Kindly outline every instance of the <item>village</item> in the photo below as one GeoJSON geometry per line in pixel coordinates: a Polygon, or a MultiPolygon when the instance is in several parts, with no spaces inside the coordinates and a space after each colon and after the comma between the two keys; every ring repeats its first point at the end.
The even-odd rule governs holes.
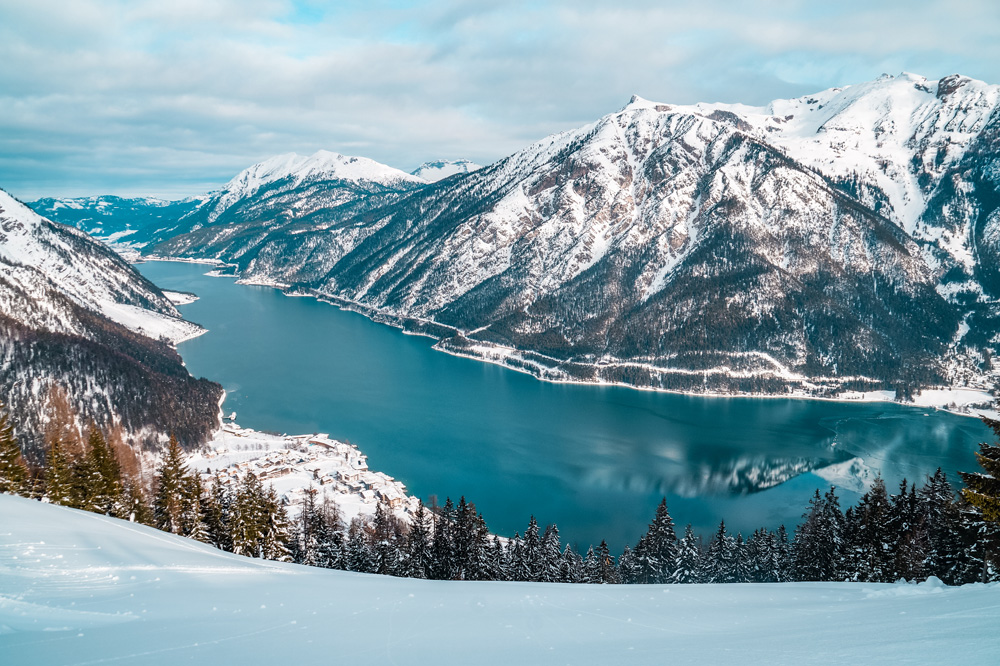
{"type": "Polygon", "coordinates": [[[200,474],[203,484],[207,487],[217,482],[224,486],[238,483],[248,474],[253,474],[265,485],[272,485],[291,516],[299,513],[307,491],[311,488],[317,491],[317,501],[331,500],[335,503],[345,524],[354,518],[373,516],[379,503],[389,506],[396,516],[408,522],[417,509],[420,500],[406,494],[406,485],[384,473],[370,470],[365,455],[353,444],[332,439],[325,433],[306,435],[277,435],[264,433],[232,423],[225,423],[203,450],[192,454],[187,459],[188,468],[200,474]]]}

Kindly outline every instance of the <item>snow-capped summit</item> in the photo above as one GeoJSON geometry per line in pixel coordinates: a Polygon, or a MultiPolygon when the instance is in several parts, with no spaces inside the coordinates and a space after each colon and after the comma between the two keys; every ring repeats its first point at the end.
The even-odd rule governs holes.
{"type": "Polygon", "coordinates": [[[77,230],[45,219],[0,189],[0,287],[1,311],[18,314],[19,321],[59,333],[81,333],[78,318],[67,306],[66,299],[84,309],[101,314],[136,331],[157,337],[162,334],[175,339],[186,337],[199,329],[181,320],[176,309],[155,287],[139,275],[116,254],[77,230]]]}
{"type": "Polygon", "coordinates": [[[288,153],[270,158],[245,169],[226,184],[213,207],[212,219],[238,201],[248,198],[266,186],[281,181],[289,180],[296,187],[307,181],[345,181],[353,183],[370,183],[388,186],[410,183],[415,184],[425,183],[423,179],[364,157],[347,156],[334,152],[321,150],[310,156],[288,153]]]}
{"type": "Polygon", "coordinates": [[[483,167],[466,159],[461,159],[453,161],[443,160],[425,162],[411,173],[412,175],[427,182],[436,182],[457,174],[463,174],[473,172],[483,167]]]}

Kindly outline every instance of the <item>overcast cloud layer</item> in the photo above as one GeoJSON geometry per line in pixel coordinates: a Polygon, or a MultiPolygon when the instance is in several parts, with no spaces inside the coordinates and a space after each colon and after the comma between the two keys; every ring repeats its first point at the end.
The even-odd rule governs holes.
{"type": "Polygon", "coordinates": [[[1000,4],[994,0],[901,1],[717,0],[616,3],[463,1],[417,2],[290,2],[278,0],[0,0],[0,186],[22,198],[111,194],[181,197],[215,189],[247,165],[275,154],[323,149],[370,157],[409,172],[425,160],[466,158],[487,164],[551,133],[583,125],[625,105],[632,94],[663,102],[725,101],[758,104],[909,70],[933,79],[955,72],[1000,84],[1000,4]]]}

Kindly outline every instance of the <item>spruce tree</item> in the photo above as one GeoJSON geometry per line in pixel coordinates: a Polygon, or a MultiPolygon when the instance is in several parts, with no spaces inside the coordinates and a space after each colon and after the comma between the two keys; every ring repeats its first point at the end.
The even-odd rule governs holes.
{"type": "Polygon", "coordinates": [[[834,490],[833,486],[823,497],[817,489],[804,516],[804,520],[797,530],[793,547],[795,574],[796,580],[807,581],[829,581],[838,579],[843,558],[844,540],[844,517],[840,510],[839,501],[834,490]]]}
{"type": "Polygon", "coordinates": [[[529,525],[525,533],[523,540],[523,556],[528,576],[526,580],[533,581],[538,581],[542,580],[543,570],[543,560],[539,530],[539,526],[533,514],[529,521],[529,525]]]}
{"type": "Polygon", "coordinates": [[[640,569],[631,549],[626,544],[618,562],[619,575],[623,584],[633,584],[639,582],[639,575],[640,569]]]}
{"type": "Polygon", "coordinates": [[[0,404],[0,493],[20,494],[27,489],[28,481],[28,471],[23,459],[20,448],[7,414],[0,404]]]}
{"type": "Polygon", "coordinates": [[[407,538],[407,576],[413,578],[428,578],[431,567],[431,519],[421,501],[413,518],[407,538]]]}
{"type": "Polygon", "coordinates": [[[639,581],[645,583],[660,583],[665,582],[671,577],[677,554],[677,540],[674,524],[669,514],[664,497],[658,506],[653,520],[649,526],[647,533],[641,540],[635,551],[636,560],[639,567],[639,581]]]}
{"type": "Polygon", "coordinates": [[[121,469],[117,460],[102,433],[96,426],[92,425],[88,441],[87,461],[85,478],[86,498],[82,503],[88,510],[123,518],[121,469]]]}
{"type": "Polygon", "coordinates": [[[68,506],[72,504],[73,475],[71,458],[66,450],[64,441],[58,437],[52,437],[48,443],[44,480],[45,486],[45,496],[51,503],[68,506]]]}
{"type": "Polygon", "coordinates": [[[708,553],[704,559],[700,576],[703,582],[710,583],[730,583],[735,581],[736,567],[735,540],[727,532],[724,521],[721,521],[719,528],[709,547],[708,553]]]}
{"type": "Polygon", "coordinates": [[[881,477],[877,477],[871,488],[861,499],[857,506],[853,508],[848,526],[850,555],[848,559],[850,571],[854,580],[865,582],[892,582],[895,537],[890,533],[890,504],[885,485],[881,477]]]}
{"type": "MultiPolygon", "coordinates": [[[[984,471],[971,473],[959,472],[966,486],[961,492],[962,497],[973,510],[967,516],[967,533],[973,537],[969,555],[981,563],[979,579],[984,582],[992,580],[997,573],[997,563],[1000,559],[1000,446],[981,442],[980,451],[976,453],[977,461],[984,471]]],[[[996,436],[1000,438],[1000,421],[983,417],[983,422],[993,431],[996,436]]]]}
{"type": "Polygon", "coordinates": [[[948,585],[955,585],[961,582],[963,566],[964,552],[961,533],[962,527],[960,510],[955,500],[954,492],[944,473],[939,467],[921,489],[919,493],[920,504],[927,528],[927,546],[925,554],[924,567],[928,574],[936,576],[948,585]]]}
{"type": "Polygon", "coordinates": [[[542,538],[541,543],[542,570],[540,579],[544,582],[557,582],[561,579],[562,554],[558,527],[554,524],[547,527],[542,538]]]}
{"type": "MultiPolygon", "coordinates": [[[[980,451],[976,453],[977,460],[984,471],[971,473],[959,472],[966,486],[962,491],[963,498],[971,505],[978,509],[984,520],[991,522],[1000,522],[1000,446],[985,443],[980,443],[980,451]]],[[[1000,421],[984,417],[983,422],[994,432],[996,436],[1000,437],[1000,421]]]]}
{"type": "Polygon", "coordinates": [[[184,512],[188,490],[186,479],[187,471],[183,461],[183,454],[175,437],[171,435],[167,451],[162,465],[156,478],[156,490],[153,507],[154,527],[175,534],[184,534],[184,512]]]}
{"type": "Polygon", "coordinates": [[[693,532],[692,526],[688,523],[683,537],[679,543],[672,573],[668,582],[686,584],[702,582],[701,576],[703,567],[701,550],[699,541],[693,532]]]}

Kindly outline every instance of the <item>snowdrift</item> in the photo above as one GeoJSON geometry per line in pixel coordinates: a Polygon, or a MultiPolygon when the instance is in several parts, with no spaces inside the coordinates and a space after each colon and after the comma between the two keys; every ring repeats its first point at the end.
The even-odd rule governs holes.
{"type": "Polygon", "coordinates": [[[0,496],[0,662],[5,664],[350,663],[425,664],[504,664],[827,663],[940,663],[995,664],[1000,660],[1000,588],[995,584],[949,588],[936,583],[887,585],[812,583],[759,585],[652,586],[600,586],[511,583],[430,582],[347,573],[248,559],[122,521],[9,496],[0,496]]]}

